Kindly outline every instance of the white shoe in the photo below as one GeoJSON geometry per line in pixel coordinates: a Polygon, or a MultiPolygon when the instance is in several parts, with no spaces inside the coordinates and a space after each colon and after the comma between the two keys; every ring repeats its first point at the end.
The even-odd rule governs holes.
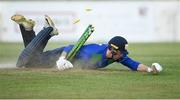
{"type": "Polygon", "coordinates": [[[22,15],[20,15],[16,14],[12,16],[11,19],[12,20],[16,22],[17,24],[22,25],[25,29],[26,30],[32,30],[35,25],[35,21],[34,21],[31,19],[27,19],[22,15]]]}
{"type": "Polygon", "coordinates": [[[58,35],[59,34],[57,29],[54,24],[54,23],[51,18],[47,15],[45,15],[45,27],[52,27],[53,28],[53,32],[52,30],[51,35],[58,35]]]}
{"type": "Polygon", "coordinates": [[[152,71],[155,75],[156,74],[162,71],[163,70],[162,66],[158,63],[152,63],[152,67],[151,65],[152,71]]]}

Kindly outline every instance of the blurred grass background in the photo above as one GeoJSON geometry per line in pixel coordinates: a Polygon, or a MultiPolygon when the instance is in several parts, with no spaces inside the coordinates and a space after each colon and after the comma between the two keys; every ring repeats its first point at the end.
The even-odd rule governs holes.
{"type": "MultiPolygon", "coordinates": [[[[37,98],[40,99],[50,99],[65,98],[92,99],[94,98],[99,99],[126,99],[124,98],[133,99],[180,99],[180,81],[179,79],[180,67],[179,63],[180,59],[180,43],[129,43],[129,56],[136,60],[145,63],[143,64],[151,65],[151,63],[156,62],[160,63],[164,68],[163,72],[158,75],[153,75],[149,74],[130,71],[125,67],[119,64],[114,63],[106,68],[97,70],[86,70],[76,69],[64,71],[58,71],[55,69],[26,69],[0,69],[0,98],[6,98],[29,99],[37,98]]],[[[17,43],[0,43],[0,63],[7,63],[10,61],[16,61],[17,57],[24,47],[23,48],[23,44],[17,43]]],[[[51,49],[65,45],[70,43],[49,43],[46,50],[51,49]]]]}

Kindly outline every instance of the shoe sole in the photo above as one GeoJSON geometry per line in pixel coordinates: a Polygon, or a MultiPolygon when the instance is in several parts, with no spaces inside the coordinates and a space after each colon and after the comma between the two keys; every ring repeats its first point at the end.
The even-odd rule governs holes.
{"type": "Polygon", "coordinates": [[[53,30],[52,35],[58,35],[59,34],[57,29],[54,24],[51,18],[47,15],[45,15],[45,19],[47,24],[51,27],[53,27],[53,30]]]}
{"type": "Polygon", "coordinates": [[[25,29],[28,30],[32,30],[35,25],[35,21],[34,21],[31,19],[27,19],[22,15],[15,15],[11,17],[11,21],[12,20],[18,24],[24,26],[25,29]]]}
{"type": "Polygon", "coordinates": [[[20,15],[15,15],[11,17],[11,21],[12,20],[18,23],[22,22],[26,20],[24,16],[20,15]]]}
{"type": "Polygon", "coordinates": [[[45,15],[45,19],[48,25],[52,27],[54,27],[55,26],[52,20],[49,16],[45,15]]]}

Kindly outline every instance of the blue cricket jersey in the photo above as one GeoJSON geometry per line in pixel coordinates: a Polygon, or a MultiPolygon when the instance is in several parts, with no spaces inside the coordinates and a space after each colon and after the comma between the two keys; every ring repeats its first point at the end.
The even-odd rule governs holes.
{"type": "MultiPolygon", "coordinates": [[[[112,60],[114,59],[110,59],[106,58],[106,52],[108,48],[108,45],[106,44],[90,44],[82,46],[80,50],[77,53],[74,59],[77,60],[81,61],[81,64],[85,64],[83,65],[86,66],[86,67],[94,69],[95,68],[103,68],[110,64],[114,62],[117,62],[122,64],[126,66],[132,70],[137,70],[137,68],[140,63],[131,59],[131,58],[127,56],[129,54],[127,53],[123,53],[123,56],[120,60],[116,61],[112,60]]],[[[68,45],[70,46],[66,46],[64,49],[65,52],[69,53],[70,51],[73,47],[73,45],[68,45]]]]}

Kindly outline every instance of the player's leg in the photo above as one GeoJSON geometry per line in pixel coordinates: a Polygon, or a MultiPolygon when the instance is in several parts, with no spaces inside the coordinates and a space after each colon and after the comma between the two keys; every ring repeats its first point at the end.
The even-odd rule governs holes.
{"type": "MultiPolygon", "coordinates": [[[[52,27],[53,29],[54,30],[50,33],[52,33],[51,36],[54,35],[58,35],[59,34],[57,29],[54,24],[54,23],[50,17],[46,15],[45,16],[45,26],[43,27],[52,27]]],[[[43,52],[44,49],[47,44],[50,37],[46,39],[45,40],[41,45],[40,45],[38,50],[39,52],[43,52]]]]}
{"type": "MultiPolygon", "coordinates": [[[[45,21],[49,24],[45,26],[37,35],[27,46],[22,52],[19,57],[19,58],[17,62],[17,67],[21,67],[25,66],[30,62],[32,62],[30,61],[34,59],[33,58],[39,57],[39,56],[42,52],[49,39],[53,36],[58,34],[58,32],[56,28],[50,24],[52,21],[48,16],[49,19],[46,19],[47,17],[46,15],[45,19],[45,21]],[[49,21],[50,19],[51,21],[51,22],[49,21]]],[[[37,62],[38,64],[38,61],[34,61],[37,62]]]]}
{"type": "Polygon", "coordinates": [[[39,60],[40,64],[38,65],[45,67],[55,67],[56,66],[56,62],[62,54],[62,53],[64,49],[64,47],[60,47],[62,48],[59,48],[52,50],[47,51],[42,53],[42,55],[40,57],[40,62],[39,60]]]}
{"type": "Polygon", "coordinates": [[[18,25],[19,23],[19,25],[21,32],[24,44],[25,47],[30,43],[35,36],[36,36],[34,31],[33,28],[35,25],[35,21],[34,21],[30,19],[26,19],[24,16],[20,15],[16,15],[18,14],[14,15],[11,17],[11,20],[15,21],[18,25]]]}
{"type": "Polygon", "coordinates": [[[31,31],[25,30],[25,29],[23,25],[19,25],[23,39],[24,44],[25,48],[34,38],[36,36],[34,30],[29,30],[31,31]]]}

